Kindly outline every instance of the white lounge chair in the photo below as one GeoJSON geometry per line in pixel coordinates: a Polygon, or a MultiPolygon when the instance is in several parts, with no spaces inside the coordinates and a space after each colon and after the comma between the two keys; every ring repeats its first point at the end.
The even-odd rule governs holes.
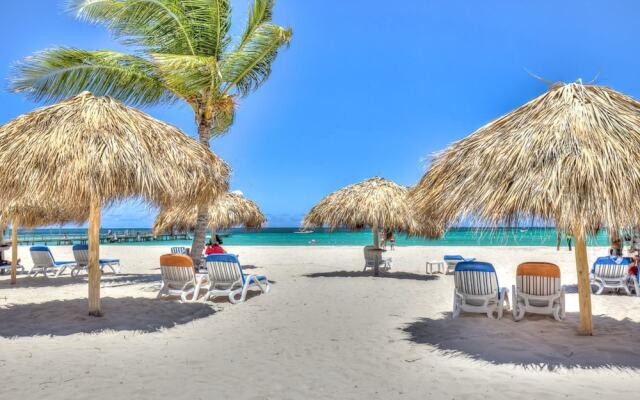
{"type": "Polygon", "coordinates": [[[614,290],[623,289],[627,295],[631,295],[630,286],[634,288],[636,295],[640,295],[638,288],[638,282],[637,278],[629,274],[630,259],[625,257],[606,256],[597,258],[594,264],[591,273],[591,284],[597,287],[595,294],[602,294],[605,289],[614,290]]]}
{"type": "Polygon", "coordinates": [[[455,283],[452,318],[457,318],[461,312],[478,313],[486,313],[488,317],[494,319],[494,312],[499,320],[502,316],[504,311],[510,308],[507,288],[500,288],[498,282],[497,275],[494,268],[491,264],[484,262],[464,261],[458,263],[455,268],[454,275],[454,279],[455,283]]]}
{"type": "Polygon", "coordinates": [[[195,301],[197,298],[201,289],[208,289],[208,282],[201,276],[196,276],[193,261],[189,256],[177,254],[168,254],[160,256],[160,262],[162,281],[162,285],[156,298],[162,298],[168,296],[180,296],[182,301],[195,301]],[[188,298],[191,294],[191,299],[188,298]]]}
{"type": "Polygon", "coordinates": [[[179,254],[190,255],[190,251],[189,248],[183,246],[179,246],[177,247],[171,247],[171,253],[174,254],[179,254]]]}
{"type": "Polygon", "coordinates": [[[460,262],[465,261],[475,261],[475,258],[464,258],[463,256],[459,255],[444,255],[444,260],[447,266],[446,273],[447,274],[453,274],[455,270],[456,265],[460,262]]]}
{"type": "MultiPolygon", "coordinates": [[[[0,265],[0,275],[2,275],[7,274],[11,272],[11,264],[2,264],[4,265],[0,265]]],[[[23,268],[25,267],[20,264],[17,264],[16,269],[17,272],[20,273],[24,273],[25,269],[23,268]]]]}
{"type": "Polygon", "coordinates": [[[382,257],[383,250],[374,246],[369,245],[364,247],[363,252],[364,250],[365,265],[363,271],[365,271],[369,268],[373,269],[377,266],[387,270],[391,269],[392,265],[392,258],[386,258],[382,257]]]}
{"type": "Polygon", "coordinates": [[[512,295],[513,307],[512,312],[514,321],[518,321],[523,319],[526,313],[531,313],[547,315],[553,315],[554,318],[559,321],[563,320],[565,316],[565,292],[564,288],[561,284],[561,276],[559,267],[554,264],[542,262],[529,262],[520,264],[517,268],[517,273],[516,284],[512,288],[512,295]]]}
{"type": "Polygon", "coordinates": [[[38,274],[42,274],[48,278],[50,274],[55,277],[59,276],[68,268],[72,268],[77,264],[73,261],[56,261],[53,256],[50,250],[47,246],[31,246],[30,251],[31,257],[33,262],[33,266],[28,274],[33,277],[37,276],[38,274]]]}
{"type": "MultiPolygon", "coordinates": [[[[82,272],[88,270],[89,257],[88,250],[88,245],[84,244],[79,244],[72,247],[72,248],[76,265],[72,268],[71,273],[72,276],[76,277],[82,272]]],[[[120,271],[120,267],[121,267],[119,259],[100,259],[99,262],[101,271],[104,272],[104,268],[109,268],[114,274],[118,274],[120,271]]]]}
{"type": "Polygon", "coordinates": [[[269,293],[271,289],[270,283],[265,275],[245,275],[237,256],[232,254],[212,254],[207,256],[205,264],[208,272],[208,277],[210,284],[208,292],[204,295],[204,300],[221,296],[227,296],[232,304],[236,304],[244,302],[249,289],[258,289],[263,293],[269,293]]]}

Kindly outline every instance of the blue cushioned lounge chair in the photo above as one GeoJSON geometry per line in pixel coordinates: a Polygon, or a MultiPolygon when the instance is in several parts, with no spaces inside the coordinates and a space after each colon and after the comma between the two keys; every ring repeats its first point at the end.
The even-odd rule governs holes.
{"type": "Polygon", "coordinates": [[[499,320],[502,316],[503,312],[510,309],[507,288],[499,288],[497,275],[494,268],[490,263],[473,261],[463,261],[456,264],[454,275],[455,286],[454,291],[454,300],[452,317],[457,318],[461,312],[480,313],[486,313],[489,318],[494,318],[494,312],[499,320]]]}
{"type": "Polygon", "coordinates": [[[447,269],[446,274],[453,274],[454,271],[456,266],[459,262],[466,261],[475,261],[475,258],[464,258],[463,256],[459,255],[444,255],[444,260],[447,265],[447,269]]]}
{"type": "Polygon", "coordinates": [[[595,294],[602,294],[605,289],[616,290],[623,289],[627,295],[631,295],[630,287],[633,287],[637,295],[639,295],[638,284],[637,278],[629,274],[629,270],[631,259],[627,257],[604,256],[599,258],[594,262],[590,277],[592,285],[596,286],[596,290],[595,294]]]}
{"type": "Polygon", "coordinates": [[[73,261],[56,261],[53,256],[48,246],[31,246],[30,251],[31,257],[33,262],[33,266],[30,271],[29,275],[33,277],[37,276],[38,274],[42,274],[46,277],[52,276],[57,277],[63,273],[68,268],[72,268],[77,264],[73,261]]]}
{"type": "MultiPolygon", "coordinates": [[[[73,276],[77,276],[83,271],[87,271],[88,267],[89,260],[88,249],[88,245],[84,244],[77,244],[72,247],[73,252],[76,264],[76,266],[72,269],[71,274],[73,276]]],[[[104,271],[105,268],[109,268],[115,274],[119,273],[120,267],[120,259],[100,259],[99,262],[101,271],[105,272],[104,271]]]]}
{"type": "Polygon", "coordinates": [[[208,273],[210,287],[204,298],[205,300],[221,296],[228,296],[231,303],[235,304],[245,302],[247,291],[252,288],[261,290],[264,293],[268,293],[271,288],[267,277],[263,275],[246,275],[243,270],[237,256],[232,254],[212,254],[206,257],[205,265],[208,273]]]}

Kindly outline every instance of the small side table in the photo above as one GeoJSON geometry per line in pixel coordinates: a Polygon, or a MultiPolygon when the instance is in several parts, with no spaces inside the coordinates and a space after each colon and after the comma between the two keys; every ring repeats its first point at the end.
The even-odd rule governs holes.
{"type": "Polygon", "coordinates": [[[427,261],[426,264],[426,274],[443,273],[445,272],[445,263],[441,261],[427,261]]]}

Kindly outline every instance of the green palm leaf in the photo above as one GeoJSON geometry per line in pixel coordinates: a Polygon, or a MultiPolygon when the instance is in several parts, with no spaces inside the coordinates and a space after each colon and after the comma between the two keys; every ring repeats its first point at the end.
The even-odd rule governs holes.
{"type": "Polygon", "coordinates": [[[159,52],[167,52],[175,54],[196,54],[195,31],[200,27],[206,25],[195,22],[204,19],[202,11],[195,7],[189,10],[191,17],[187,17],[186,2],[178,0],[69,0],[68,5],[69,9],[75,12],[78,18],[91,22],[105,24],[115,36],[123,38],[125,43],[141,46],[144,51],[159,52]]]}
{"type": "Polygon", "coordinates": [[[153,64],[142,58],[112,51],[89,51],[71,48],[54,48],[37,53],[21,62],[15,66],[15,77],[10,83],[13,91],[25,93],[35,100],[57,101],[87,90],[97,95],[108,95],[131,104],[153,104],[171,101],[175,99],[171,92],[167,91],[153,64]]]}
{"type": "Polygon", "coordinates": [[[270,23],[262,23],[250,35],[237,49],[226,56],[222,69],[223,80],[227,83],[222,93],[226,94],[233,90],[237,91],[241,96],[245,96],[258,87],[270,76],[272,64],[277,55],[279,48],[289,43],[292,33],[291,29],[286,29],[270,23]]]}
{"type": "Polygon", "coordinates": [[[248,21],[241,39],[240,47],[252,36],[252,35],[259,26],[264,23],[269,22],[272,20],[274,0],[254,0],[253,4],[250,7],[248,21]]]}
{"type": "Polygon", "coordinates": [[[216,87],[221,78],[216,58],[207,56],[173,55],[175,54],[152,54],[151,57],[166,85],[171,90],[186,99],[196,96],[199,94],[216,87]]]}

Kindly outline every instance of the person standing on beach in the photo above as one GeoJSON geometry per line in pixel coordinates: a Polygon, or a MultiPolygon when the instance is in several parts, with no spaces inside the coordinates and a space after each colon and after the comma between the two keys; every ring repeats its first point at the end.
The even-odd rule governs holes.
{"type": "Polygon", "coordinates": [[[571,233],[567,233],[566,236],[565,236],[569,252],[570,251],[572,251],[572,237],[571,233]]]}
{"type": "Polygon", "coordinates": [[[622,243],[618,235],[614,234],[612,237],[611,242],[610,255],[613,256],[621,257],[623,252],[623,248],[622,243]]]}

